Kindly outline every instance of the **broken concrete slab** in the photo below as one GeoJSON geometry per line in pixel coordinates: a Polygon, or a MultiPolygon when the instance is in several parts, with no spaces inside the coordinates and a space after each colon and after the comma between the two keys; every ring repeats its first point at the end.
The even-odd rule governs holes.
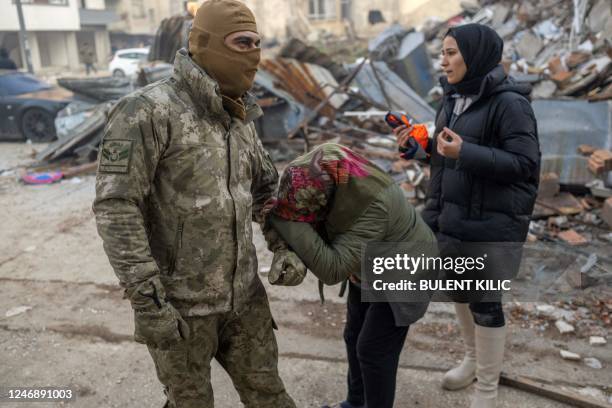
{"type": "Polygon", "coordinates": [[[531,95],[533,99],[546,99],[550,98],[554,95],[557,90],[557,86],[554,81],[546,80],[537,83],[533,88],[531,95]]]}
{"type": "Polygon", "coordinates": [[[583,211],[583,209],[576,197],[571,194],[572,193],[564,192],[552,197],[543,197],[537,199],[536,204],[544,207],[555,212],[556,214],[565,215],[571,215],[578,214],[583,211]]]}
{"type": "Polygon", "coordinates": [[[553,197],[560,192],[559,175],[553,172],[549,172],[540,175],[540,180],[538,192],[538,197],[544,198],[548,198],[553,197]]]}
{"type": "Polygon", "coordinates": [[[612,227],[612,197],[606,199],[600,213],[600,217],[611,229],[612,227]]]}
{"type": "Polygon", "coordinates": [[[589,29],[592,33],[597,33],[605,29],[606,26],[609,25],[612,18],[612,14],[611,5],[609,0],[599,0],[594,4],[589,13],[586,20],[586,24],[589,29]]]}
{"type": "Polygon", "coordinates": [[[588,357],[583,360],[583,361],[586,365],[594,369],[596,369],[598,370],[603,368],[603,366],[601,362],[598,359],[590,357],[588,357]]]}
{"type": "Polygon", "coordinates": [[[585,237],[577,232],[573,228],[568,230],[559,232],[557,236],[563,241],[573,246],[585,245],[589,242],[585,237]]]}
{"type": "Polygon", "coordinates": [[[563,359],[571,361],[580,361],[582,358],[579,354],[564,350],[560,350],[560,354],[563,359]]]}
{"type": "Polygon", "coordinates": [[[598,149],[594,146],[589,145],[585,144],[578,145],[577,152],[584,156],[589,156],[597,150],[598,149]]]}
{"type": "Polygon", "coordinates": [[[591,172],[596,175],[601,175],[608,172],[612,170],[612,151],[605,149],[598,149],[590,155],[588,163],[588,167],[591,172]]]}
{"type": "Polygon", "coordinates": [[[496,3],[490,7],[493,12],[493,16],[491,20],[491,26],[497,29],[501,27],[505,23],[507,19],[510,14],[510,8],[505,5],[501,3],[496,3]]]}
{"type": "Polygon", "coordinates": [[[530,62],[534,60],[544,46],[544,44],[540,37],[539,37],[530,30],[523,31],[519,41],[518,42],[515,47],[520,56],[530,62]]]}
{"type": "Polygon", "coordinates": [[[574,326],[571,325],[561,320],[559,320],[555,322],[555,326],[561,334],[566,334],[574,332],[575,330],[574,326]]]}
{"type": "Polygon", "coordinates": [[[591,336],[589,339],[589,344],[593,346],[603,346],[607,344],[607,340],[603,337],[599,336],[591,336]]]}
{"type": "Polygon", "coordinates": [[[30,306],[18,306],[10,309],[6,312],[5,313],[5,317],[8,318],[16,316],[24,313],[32,309],[32,307],[30,306]]]}

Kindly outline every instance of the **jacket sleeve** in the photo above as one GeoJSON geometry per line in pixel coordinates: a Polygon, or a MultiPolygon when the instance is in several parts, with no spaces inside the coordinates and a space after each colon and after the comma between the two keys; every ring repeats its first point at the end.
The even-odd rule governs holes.
{"type": "Polygon", "coordinates": [[[372,241],[380,241],[385,237],[388,217],[388,210],[380,199],[371,204],[353,226],[344,233],[337,236],[331,243],[327,243],[314,229],[309,223],[287,221],[275,216],[271,217],[272,224],[308,268],[323,282],[328,285],[333,285],[346,279],[351,274],[360,275],[362,248],[365,243],[372,241]]]}
{"type": "Polygon", "coordinates": [[[267,200],[272,197],[276,189],[278,181],[278,173],[274,164],[268,153],[263,146],[256,132],[253,124],[251,124],[252,133],[255,141],[254,146],[255,164],[252,176],[251,192],[253,199],[253,206],[252,213],[253,221],[263,224],[262,210],[267,200]]]}
{"type": "Polygon", "coordinates": [[[103,241],[104,249],[115,272],[124,288],[132,286],[159,274],[158,266],[152,257],[143,214],[146,199],[151,190],[151,185],[160,156],[160,144],[153,122],[152,109],[146,101],[137,97],[128,97],[119,102],[111,111],[98,158],[98,169],[96,179],[96,196],[93,206],[98,232],[103,241]]]}
{"type": "Polygon", "coordinates": [[[252,216],[253,221],[259,223],[269,250],[275,252],[282,249],[286,249],[287,245],[274,228],[270,224],[268,217],[265,217],[262,211],[266,202],[275,194],[278,182],[278,173],[274,164],[271,158],[261,142],[256,132],[254,125],[250,124],[254,141],[254,146],[255,164],[252,176],[251,192],[253,199],[252,216]]]}
{"type": "Polygon", "coordinates": [[[521,99],[511,102],[501,116],[499,127],[499,147],[489,147],[467,142],[463,143],[457,163],[457,168],[475,173],[482,177],[488,178],[500,182],[508,182],[525,181],[533,177],[538,168],[540,155],[535,116],[531,107],[526,100],[521,99]]]}

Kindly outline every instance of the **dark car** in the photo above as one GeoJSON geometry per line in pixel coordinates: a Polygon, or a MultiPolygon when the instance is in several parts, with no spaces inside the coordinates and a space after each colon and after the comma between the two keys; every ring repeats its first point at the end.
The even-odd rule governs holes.
{"type": "Polygon", "coordinates": [[[30,140],[34,142],[44,142],[56,139],[56,131],[54,121],[57,113],[67,105],[72,99],[72,93],[61,88],[49,85],[29,74],[13,70],[11,71],[0,71],[0,140],[30,140]]]}

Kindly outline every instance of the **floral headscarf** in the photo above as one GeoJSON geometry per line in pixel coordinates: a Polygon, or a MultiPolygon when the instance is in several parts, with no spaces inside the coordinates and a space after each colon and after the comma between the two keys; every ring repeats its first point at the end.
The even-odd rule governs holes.
{"type": "Polygon", "coordinates": [[[341,231],[351,226],[382,190],[392,183],[392,179],[370,161],[346,147],[337,144],[327,143],[317,147],[310,152],[292,161],[284,171],[277,196],[268,203],[266,211],[287,220],[317,224],[325,220],[334,225],[336,230],[341,231]]]}

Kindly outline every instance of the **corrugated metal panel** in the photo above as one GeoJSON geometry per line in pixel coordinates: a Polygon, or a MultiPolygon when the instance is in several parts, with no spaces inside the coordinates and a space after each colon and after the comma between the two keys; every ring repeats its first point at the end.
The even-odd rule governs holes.
{"type": "MultiPolygon", "coordinates": [[[[314,108],[331,93],[338,84],[332,75],[327,69],[313,64],[303,63],[293,59],[288,59],[279,58],[275,59],[267,60],[262,61],[261,65],[262,69],[275,77],[274,86],[283,90],[288,93],[296,100],[302,104],[310,108],[314,108]]],[[[330,118],[334,118],[337,109],[345,103],[348,98],[346,95],[334,95],[329,102],[319,113],[330,118]]]]}
{"type": "Polygon", "coordinates": [[[367,62],[358,74],[353,84],[359,88],[360,92],[380,105],[387,106],[389,110],[395,110],[404,111],[415,120],[422,123],[434,121],[435,115],[435,110],[383,62],[377,61],[375,62],[367,62]],[[374,65],[376,72],[372,69],[374,65]],[[385,95],[390,99],[386,100],[385,95]]]}
{"type": "Polygon", "coordinates": [[[560,175],[560,184],[573,185],[582,185],[595,178],[587,169],[587,158],[577,155],[577,147],[582,144],[592,145],[598,148],[608,149],[612,148],[612,102],[608,101],[592,103],[582,100],[536,100],[532,104],[537,120],[539,137],[542,154],[542,172],[552,171],[560,175]]]}
{"type": "Polygon", "coordinates": [[[256,86],[260,86],[275,97],[257,101],[264,110],[264,115],[256,121],[256,125],[259,136],[264,142],[271,142],[285,139],[290,131],[298,125],[309,112],[308,108],[299,103],[288,93],[283,90],[278,88],[275,84],[277,80],[275,76],[263,70],[259,70],[255,79],[256,86]]]}
{"type": "Polygon", "coordinates": [[[532,103],[538,124],[538,131],[543,155],[554,155],[571,156],[576,155],[578,145],[586,144],[610,150],[612,143],[612,102],[608,101],[592,103],[584,100],[537,100],[532,103]]]}

